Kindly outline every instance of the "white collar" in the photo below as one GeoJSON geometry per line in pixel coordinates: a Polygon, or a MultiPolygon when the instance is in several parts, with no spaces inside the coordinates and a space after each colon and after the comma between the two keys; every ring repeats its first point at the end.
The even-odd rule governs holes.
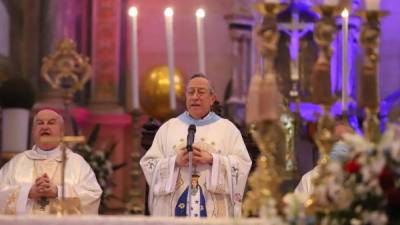
{"type": "Polygon", "coordinates": [[[33,150],[25,151],[25,153],[29,159],[30,158],[36,160],[44,160],[49,159],[51,160],[62,161],[62,153],[60,145],[59,145],[55,148],[51,150],[43,150],[38,147],[39,146],[34,145],[32,149],[33,150]]]}

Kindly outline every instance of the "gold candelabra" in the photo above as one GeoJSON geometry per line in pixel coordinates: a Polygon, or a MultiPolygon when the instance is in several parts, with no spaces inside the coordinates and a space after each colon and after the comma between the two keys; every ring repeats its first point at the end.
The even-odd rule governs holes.
{"type": "Polygon", "coordinates": [[[334,100],[334,98],[331,92],[331,84],[330,65],[332,50],[331,45],[335,35],[336,30],[335,17],[339,15],[340,8],[335,6],[323,6],[325,5],[316,7],[313,9],[321,15],[321,19],[315,23],[314,38],[318,45],[319,49],[319,55],[316,63],[314,66],[312,76],[312,98],[314,103],[322,105],[323,113],[318,121],[317,130],[315,140],[318,146],[320,153],[320,158],[319,165],[323,167],[325,166],[329,157],[329,153],[333,145],[334,141],[333,131],[335,123],[330,111],[330,107],[334,100]]]}
{"type": "Polygon", "coordinates": [[[281,96],[278,89],[276,79],[276,73],[274,69],[274,62],[277,51],[277,43],[279,39],[279,33],[277,25],[276,16],[278,13],[287,7],[287,5],[271,3],[259,3],[254,6],[264,17],[263,23],[257,30],[257,46],[263,59],[263,67],[262,74],[264,74],[263,78],[259,75],[253,76],[249,90],[246,114],[251,115],[246,118],[252,136],[260,150],[260,155],[257,161],[257,166],[255,170],[249,178],[249,185],[251,190],[247,192],[243,207],[243,212],[245,216],[254,216],[267,217],[276,212],[275,206],[279,206],[281,200],[279,190],[282,174],[285,168],[285,149],[286,134],[280,122],[281,96]]]}
{"type": "Polygon", "coordinates": [[[379,108],[379,89],[378,74],[377,72],[379,55],[378,51],[380,30],[379,23],[382,17],[389,13],[385,11],[374,10],[358,11],[357,15],[364,19],[360,36],[360,41],[365,53],[364,58],[364,63],[362,69],[360,81],[359,101],[359,105],[365,108],[365,113],[366,117],[363,124],[364,134],[367,139],[375,143],[379,142],[380,136],[380,123],[378,118],[379,108]]]}
{"type": "MultiPolygon", "coordinates": [[[[330,152],[336,139],[334,135],[335,120],[334,119],[330,112],[330,108],[334,100],[334,98],[331,92],[331,73],[330,75],[332,50],[331,45],[336,33],[336,28],[335,17],[339,15],[341,9],[337,6],[331,6],[321,5],[314,8],[315,11],[321,15],[320,20],[316,22],[314,32],[314,39],[318,45],[319,49],[319,53],[317,61],[313,68],[312,77],[312,99],[314,103],[322,105],[323,113],[318,119],[317,130],[314,139],[318,147],[320,154],[320,158],[318,162],[318,175],[313,179],[314,184],[319,184],[326,175],[330,152]]],[[[316,201],[316,197],[312,194],[305,204],[305,205],[310,212],[322,208],[327,209],[328,206],[322,205],[316,201]]]]}

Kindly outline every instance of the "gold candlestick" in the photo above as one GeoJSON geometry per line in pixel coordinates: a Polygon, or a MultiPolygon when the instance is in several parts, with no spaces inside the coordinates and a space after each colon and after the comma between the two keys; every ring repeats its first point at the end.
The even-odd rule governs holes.
{"type": "Polygon", "coordinates": [[[257,46],[260,53],[263,57],[263,64],[265,74],[274,73],[274,60],[276,56],[277,52],[277,43],[280,37],[278,29],[276,17],[278,13],[287,8],[287,4],[265,3],[255,3],[255,9],[263,15],[263,21],[261,26],[257,30],[257,46]]]}
{"type": "Polygon", "coordinates": [[[142,156],[140,153],[140,137],[138,132],[139,128],[137,125],[142,114],[141,110],[132,110],[132,141],[135,151],[131,154],[132,162],[131,172],[130,172],[133,184],[128,192],[128,201],[126,204],[126,213],[131,214],[144,214],[144,194],[142,190],[144,188],[140,186],[140,181],[143,177],[142,171],[140,167],[139,161],[142,156]]]}
{"type": "Polygon", "coordinates": [[[321,15],[321,19],[315,23],[314,38],[319,47],[319,54],[318,59],[313,69],[312,78],[312,97],[314,103],[322,105],[323,111],[323,115],[319,118],[318,123],[317,132],[315,138],[317,144],[320,152],[320,158],[319,165],[323,167],[329,158],[329,153],[333,145],[333,136],[334,120],[330,113],[330,107],[334,100],[331,91],[331,79],[330,75],[332,50],[331,45],[335,35],[336,29],[335,17],[340,14],[340,8],[336,6],[316,6],[314,10],[321,15]]]}
{"type": "MultiPolygon", "coordinates": [[[[262,25],[257,30],[257,46],[263,58],[264,68],[262,73],[264,76],[260,82],[254,82],[261,87],[249,88],[258,92],[253,94],[257,96],[260,102],[249,99],[248,104],[247,111],[252,110],[253,119],[249,121],[250,132],[260,150],[260,155],[257,161],[257,166],[255,170],[249,178],[249,185],[251,189],[247,194],[243,206],[244,215],[249,216],[259,216],[263,217],[274,216],[270,214],[276,212],[275,208],[269,211],[271,206],[280,205],[281,200],[279,190],[279,185],[281,181],[281,177],[285,167],[285,131],[279,121],[280,112],[279,108],[281,104],[280,99],[280,94],[277,87],[276,77],[276,73],[274,69],[274,62],[277,51],[277,43],[279,39],[279,33],[276,18],[277,14],[288,5],[284,5],[271,3],[259,3],[254,6],[264,17],[262,25]]],[[[259,79],[258,77],[252,77],[259,79]]]]}
{"type": "MultiPolygon", "coordinates": [[[[340,7],[334,6],[328,6],[322,5],[314,8],[315,11],[321,15],[321,19],[315,23],[314,38],[319,48],[319,54],[318,59],[313,69],[312,78],[312,96],[313,102],[322,105],[323,113],[318,120],[317,131],[314,138],[320,153],[320,158],[318,162],[318,174],[313,181],[317,186],[327,174],[327,169],[326,169],[329,159],[329,155],[335,141],[334,132],[335,121],[330,112],[330,107],[334,100],[334,98],[331,92],[331,75],[330,77],[332,49],[331,45],[336,33],[336,28],[335,17],[339,15],[341,10],[340,7]]],[[[308,211],[312,212],[316,210],[328,209],[329,206],[320,204],[316,199],[316,197],[312,194],[305,204],[308,211]]]]}
{"type": "Polygon", "coordinates": [[[366,116],[363,125],[364,133],[366,138],[371,141],[377,143],[380,138],[380,122],[378,118],[380,99],[379,95],[378,67],[379,52],[378,54],[380,29],[379,25],[380,19],[389,13],[385,11],[373,10],[368,10],[364,11],[359,11],[355,13],[363,19],[362,30],[360,36],[360,41],[365,53],[364,58],[364,64],[362,68],[360,81],[360,89],[358,98],[359,106],[364,107],[366,116]]]}
{"type": "Polygon", "coordinates": [[[336,29],[335,16],[339,15],[340,11],[338,7],[332,6],[318,6],[313,9],[321,15],[321,19],[316,22],[314,32],[314,39],[318,45],[319,49],[319,55],[316,63],[314,66],[311,79],[312,85],[312,99],[314,103],[318,104],[327,105],[331,105],[334,99],[331,93],[331,79],[330,75],[332,50],[331,45],[336,33],[336,29]]]}
{"type": "Polygon", "coordinates": [[[313,9],[321,15],[321,19],[316,22],[314,38],[319,47],[319,54],[318,59],[313,69],[312,78],[312,95],[314,103],[322,105],[323,110],[323,114],[318,121],[317,132],[315,138],[317,144],[320,152],[320,159],[318,163],[323,170],[329,158],[329,154],[334,142],[333,136],[334,120],[330,113],[330,107],[334,99],[331,92],[331,79],[330,74],[332,49],[331,45],[335,35],[336,30],[335,17],[339,15],[340,11],[340,8],[336,6],[318,6],[313,9]]]}
{"type": "Polygon", "coordinates": [[[278,174],[274,160],[273,154],[278,150],[278,146],[281,146],[285,143],[277,143],[276,140],[285,141],[282,137],[283,133],[278,131],[282,131],[282,128],[274,121],[267,121],[251,125],[250,132],[260,150],[260,154],[257,160],[257,167],[249,178],[249,185],[251,189],[246,195],[243,205],[243,214],[246,216],[268,217],[273,215],[263,215],[263,212],[266,212],[268,207],[274,204],[280,205],[281,197],[279,190],[279,186],[281,182],[281,178],[278,174]]]}

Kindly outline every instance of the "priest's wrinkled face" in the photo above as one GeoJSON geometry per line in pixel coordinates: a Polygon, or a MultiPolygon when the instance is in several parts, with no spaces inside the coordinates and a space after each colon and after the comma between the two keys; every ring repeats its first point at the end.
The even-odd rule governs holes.
{"type": "Polygon", "coordinates": [[[60,143],[60,139],[63,135],[64,129],[64,122],[62,117],[56,112],[52,110],[46,109],[40,111],[35,115],[33,123],[33,128],[32,132],[34,141],[39,148],[43,150],[51,150],[57,147],[60,143]]]}
{"type": "Polygon", "coordinates": [[[187,87],[186,94],[186,106],[187,110],[192,118],[196,119],[200,119],[207,115],[216,99],[215,92],[212,86],[207,78],[203,75],[194,75],[190,80],[187,87]]]}

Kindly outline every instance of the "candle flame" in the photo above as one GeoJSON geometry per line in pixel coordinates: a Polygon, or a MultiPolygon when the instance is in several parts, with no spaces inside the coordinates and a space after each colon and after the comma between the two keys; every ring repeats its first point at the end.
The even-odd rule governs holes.
{"type": "Polygon", "coordinates": [[[341,16],[345,18],[349,17],[349,12],[346,8],[342,11],[341,16]]]}
{"type": "Polygon", "coordinates": [[[130,7],[128,14],[132,17],[136,17],[138,15],[138,11],[136,7],[130,7]]]}
{"type": "Polygon", "coordinates": [[[168,7],[164,10],[164,15],[168,17],[169,17],[173,16],[173,12],[174,13],[172,8],[168,7]]]}
{"type": "Polygon", "coordinates": [[[200,8],[196,10],[196,17],[203,18],[205,17],[205,11],[201,8],[200,8]]]}

